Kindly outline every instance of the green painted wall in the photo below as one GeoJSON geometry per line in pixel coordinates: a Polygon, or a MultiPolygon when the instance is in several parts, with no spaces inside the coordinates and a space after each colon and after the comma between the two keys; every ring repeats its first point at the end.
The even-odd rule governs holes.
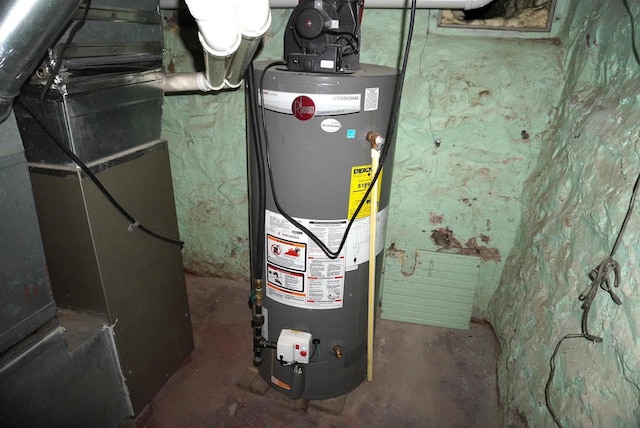
{"type": "MultiPolygon", "coordinates": [[[[403,272],[411,272],[417,250],[433,251],[442,249],[431,237],[433,229],[443,229],[457,239],[461,247],[449,251],[482,256],[475,306],[475,316],[485,317],[488,303],[498,283],[506,256],[513,245],[520,218],[522,186],[536,162],[537,155],[548,136],[550,120],[554,117],[563,80],[560,47],[553,42],[428,34],[429,10],[419,10],[402,106],[398,136],[387,244],[404,254],[403,272]],[[442,140],[439,148],[434,145],[436,139],[442,140]],[[522,139],[523,129],[530,136],[522,139]]],[[[186,268],[200,274],[248,278],[247,203],[245,159],[244,90],[216,95],[174,95],[166,97],[163,135],[170,143],[180,232],[186,243],[184,254],[186,268]]],[[[362,61],[396,67],[400,60],[405,10],[370,10],[364,13],[362,41],[362,61]]],[[[166,65],[172,71],[192,71],[194,59],[188,49],[194,50],[197,59],[201,54],[192,29],[178,23],[172,12],[165,12],[166,65]]],[[[273,25],[266,38],[260,58],[282,58],[283,29],[291,10],[273,10],[273,25]]]]}
{"type": "MultiPolygon", "coordinates": [[[[522,197],[522,224],[518,231],[514,248],[509,255],[499,287],[490,305],[491,320],[499,337],[502,349],[499,371],[501,403],[505,408],[505,421],[512,426],[553,426],[552,420],[545,406],[544,388],[549,372],[549,359],[558,340],[567,333],[580,333],[581,303],[577,297],[589,284],[587,274],[610,252],[628,206],[634,182],[640,170],[638,139],[640,135],[639,83],[640,68],[632,52],[632,36],[639,42],[637,20],[635,31],[623,1],[574,0],[569,3],[568,19],[560,35],[565,48],[563,67],[566,78],[562,88],[561,102],[549,133],[542,144],[537,163],[525,185],[522,197]]],[[[602,336],[603,343],[591,343],[581,338],[564,341],[560,350],[551,395],[551,403],[565,426],[640,427],[640,353],[638,345],[640,326],[640,303],[637,298],[640,279],[638,241],[640,237],[640,222],[637,212],[632,216],[616,258],[622,267],[621,306],[616,305],[601,289],[590,312],[589,325],[592,334],[602,336]]],[[[640,4],[630,0],[632,14],[640,19],[640,4]]]]}

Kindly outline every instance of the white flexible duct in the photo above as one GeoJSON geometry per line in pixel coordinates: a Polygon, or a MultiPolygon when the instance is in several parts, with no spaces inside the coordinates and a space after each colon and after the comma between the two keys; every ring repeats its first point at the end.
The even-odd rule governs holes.
{"type": "MultiPolygon", "coordinates": [[[[480,8],[488,4],[494,0],[417,0],[417,7],[429,9],[463,9],[467,10],[480,8]]],[[[409,0],[365,0],[365,8],[408,8],[411,4],[409,0]]],[[[292,8],[298,5],[299,0],[270,0],[269,3],[271,8],[292,8]]],[[[185,6],[182,0],[160,0],[160,6],[164,9],[177,9],[185,6]]]]}

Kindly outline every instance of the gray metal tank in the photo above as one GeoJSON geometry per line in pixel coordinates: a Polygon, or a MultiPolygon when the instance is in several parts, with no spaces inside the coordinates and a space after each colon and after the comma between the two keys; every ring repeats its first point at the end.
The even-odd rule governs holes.
{"type": "MultiPolygon", "coordinates": [[[[257,164],[260,154],[265,157],[267,148],[263,137],[256,140],[256,132],[261,132],[263,112],[275,192],[281,208],[315,234],[334,251],[338,248],[346,227],[369,184],[371,171],[371,147],[365,137],[371,131],[385,135],[389,125],[398,73],[395,69],[362,63],[360,69],[352,74],[328,74],[291,72],[279,67],[268,68],[263,80],[264,106],[252,115],[250,105],[248,117],[248,154],[252,272],[252,279],[263,279],[264,294],[262,310],[264,317],[263,335],[269,343],[284,342],[284,351],[280,348],[263,350],[259,373],[270,385],[294,398],[325,399],[349,393],[366,378],[367,352],[367,311],[369,256],[369,203],[365,204],[352,227],[341,255],[334,259],[328,258],[308,236],[283,217],[276,206],[267,170],[261,170],[257,164]],[[264,209],[260,208],[260,180],[266,185],[264,209]],[[294,346],[291,352],[298,364],[292,364],[290,355],[286,355],[288,346],[294,346]],[[309,333],[296,343],[298,331],[309,333]]],[[[376,277],[380,276],[393,163],[393,141],[389,149],[381,176],[376,251],[376,277]]],[[[259,93],[261,76],[268,64],[255,63],[255,91],[259,93]]],[[[256,96],[257,104],[262,104],[261,97],[256,96]]]]}

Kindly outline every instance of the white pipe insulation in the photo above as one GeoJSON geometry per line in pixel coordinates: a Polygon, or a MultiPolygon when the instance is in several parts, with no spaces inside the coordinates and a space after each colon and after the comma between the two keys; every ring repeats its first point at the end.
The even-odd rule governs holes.
{"type": "MultiPolygon", "coordinates": [[[[480,8],[492,2],[494,0],[417,0],[417,7],[425,9],[463,9],[467,10],[480,8]]],[[[411,5],[411,0],[365,0],[365,8],[409,8],[411,5]]],[[[298,5],[299,0],[270,0],[269,5],[273,8],[292,8],[298,5]]],[[[163,9],[178,9],[184,7],[184,0],[160,0],[160,7],[163,9]]]]}

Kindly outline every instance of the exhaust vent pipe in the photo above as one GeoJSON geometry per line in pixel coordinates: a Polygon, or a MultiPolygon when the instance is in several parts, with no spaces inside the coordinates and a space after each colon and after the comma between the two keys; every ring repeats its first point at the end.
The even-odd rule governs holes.
{"type": "MultiPolygon", "coordinates": [[[[225,89],[239,88],[247,68],[253,58],[263,36],[271,25],[271,14],[268,0],[238,0],[219,2],[213,2],[209,0],[186,0],[189,11],[196,20],[199,30],[199,38],[204,50],[205,64],[206,91],[215,91],[225,89]]],[[[184,82],[197,82],[192,78],[185,80],[168,75],[167,79],[174,82],[179,81],[184,84],[180,87],[185,90],[184,82]]],[[[199,84],[189,89],[202,91],[202,79],[198,79],[199,84]]],[[[165,85],[165,92],[171,92],[175,87],[171,85],[165,85]]]]}
{"type": "Polygon", "coordinates": [[[238,27],[241,37],[241,42],[237,52],[236,52],[227,71],[226,78],[227,85],[233,88],[239,87],[246,71],[264,35],[270,27],[271,23],[271,15],[268,0],[236,0],[235,5],[236,15],[238,22],[238,27]]]}
{"type": "Polygon", "coordinates": [[[10,115],[13,98],[19,93],[20,88],[39,63],[52,43],[61,35],[82,0],[32,0],[28,1],[20,0],[2,0],[0,4],[0,124],[10,115]]]}

